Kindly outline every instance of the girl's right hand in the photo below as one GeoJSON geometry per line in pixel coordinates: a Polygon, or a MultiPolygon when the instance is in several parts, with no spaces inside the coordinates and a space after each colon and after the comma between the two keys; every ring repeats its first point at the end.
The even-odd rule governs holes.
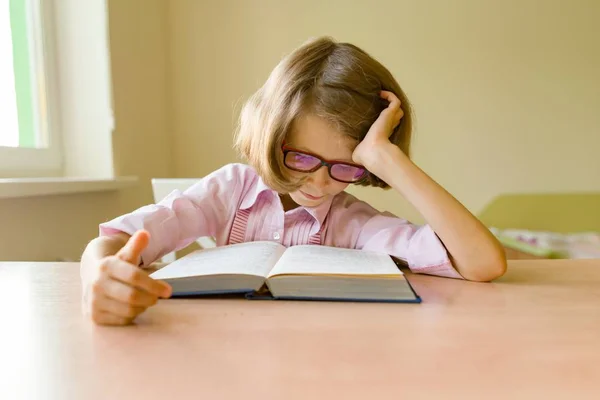
{"type": "Polygon", "coordinates": [[[149,307],[157,303],[158,298],[168,298],[171,294],[171,288],[167,283],[152,279],[145,271],[138,267],[140,261],[141,253],[148,244],[150,235],[145,231],[137,231],[115,255],[102,258],[92,268],[95,272],[94,276],[84,286],[84,310],[95,323],[105,325],[126,325],[131,323],[135,318],[149,307]]]}

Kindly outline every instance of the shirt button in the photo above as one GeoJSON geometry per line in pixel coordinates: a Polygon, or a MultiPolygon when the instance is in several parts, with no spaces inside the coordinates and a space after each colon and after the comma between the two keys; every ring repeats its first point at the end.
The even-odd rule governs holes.
{"type": "Polygon", "coordinates": [[[279,232],[274,232],[273,235],[273,239],[275,240],[279,240],[280,238],[281,237],[279,232]]]}

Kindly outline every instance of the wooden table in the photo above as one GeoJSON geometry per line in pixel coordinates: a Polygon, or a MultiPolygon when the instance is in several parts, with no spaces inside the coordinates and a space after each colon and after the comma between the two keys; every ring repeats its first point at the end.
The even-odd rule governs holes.
{"type": "Polygon", "coordinates": [[[591,261],[512,261],[507,275],[492,285],[410,274],[412,285],[425,301],[421,304],[372,304],[199,299],[165,300],[139,318],[137,325],[121,328],[96,326],[81,315],[78,264],[0,263],[0,399],[181,399],[193,397],[209,399],[251,398],[264,399],[449,399],[453,398],[568,399],[600,399],[600,260],[591,261]]]}

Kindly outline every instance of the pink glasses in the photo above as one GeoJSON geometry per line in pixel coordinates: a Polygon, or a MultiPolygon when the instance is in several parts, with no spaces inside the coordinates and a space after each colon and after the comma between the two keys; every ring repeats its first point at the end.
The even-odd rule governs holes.
{"type": "Polygon", "coordinates": [[[298,172],[311,173],[316,171],[323,166],[327,166],[330,177],[337,181],[345,183],[355,183],[366,177],[367,173],[364,167],[356,164],[334,160],[325,160],[314,154],[304,151],[298,150],[288,146],[284,143],[282,149],[284,156],[284,165],[290,169],[298,172]]]}

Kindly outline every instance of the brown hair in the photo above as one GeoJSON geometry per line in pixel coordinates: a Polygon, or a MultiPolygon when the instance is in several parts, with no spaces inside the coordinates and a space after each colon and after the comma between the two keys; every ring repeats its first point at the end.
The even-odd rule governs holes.
{"type": "MultiPolygon", "coordinates": [[[[389,103],[378,96],[381,90],[393,92],[400,100],[404,116],[389,139],[409,156],[412,125],[411,106],[406,96],[390,72],[381,64],[360,48],[348,43],[339,43],[328,37],[320,37],[305,43],[283,59],[274,69],[265,83],[246,103],[241,112],[235,140],[235,148],[257,171],[268,186],[281,193],[287,193],[298,189],[302,182],[293,181],[283,162],[281,147],[295,119],[304,113],[312,113],[326,120],[341,132],[356,141],[362,140],[370,127],[389,103]]],[[[388,188],[387,183],[370,173],[359,185],[388,188]]]]}

